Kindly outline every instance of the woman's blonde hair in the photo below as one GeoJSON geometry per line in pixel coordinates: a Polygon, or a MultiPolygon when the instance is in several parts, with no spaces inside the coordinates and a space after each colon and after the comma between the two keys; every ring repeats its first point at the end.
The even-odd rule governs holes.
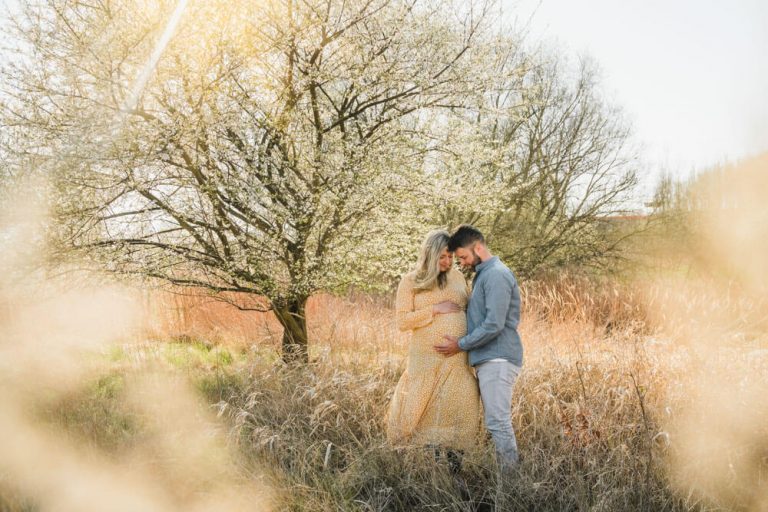
{"type": "Polygon", "coordinates": [[[429,233],[423,241],[419,257],[417,261],[415,278],[414,289],[419,290],[426,290],[433,289],[436,285],[443,289],[447,282],[447,272],[441,272],[439,266],[440,253],[447,248],[450,237],[449,233],[444,230],[434,230],[429,233]]]}

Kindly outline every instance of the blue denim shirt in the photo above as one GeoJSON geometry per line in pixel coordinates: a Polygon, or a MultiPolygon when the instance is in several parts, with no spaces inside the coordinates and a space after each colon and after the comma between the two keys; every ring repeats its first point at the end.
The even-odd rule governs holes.
{"type": "Polygon", "coordinates": [[[470,365],[474,366],[495,358],[503,358],[520,367],[523,363],[523,348],[517,329],[519,323],[521,302],[519,287],[513,274],[501,261],[498,257],[494,257],[476,266],[472,292],[467,309],[467,320],[468,334],[459,340],[459,347],[468,352],[470,365]]]}

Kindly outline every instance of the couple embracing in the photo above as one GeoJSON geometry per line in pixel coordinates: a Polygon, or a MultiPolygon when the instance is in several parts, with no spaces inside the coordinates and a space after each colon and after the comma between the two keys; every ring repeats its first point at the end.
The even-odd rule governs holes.
{"type": "Polygon", "coordinates": [[[406,368],[394,391],[387,422],[387,438],[394,444],[424,445],[447,450],[453,468],[457,469],[462,451],[475,449],[483,441],[481,417],[494,442],[498,461],[503,472],[516,468],[518,461],[517,443],[511,421],[511,404],[513,387],[522,366],[523,350],[517,328],[520,316],[520,291],[514,275],[497,257],[491,254],[480,231],[471,226],[462,225],[451,235],[445,231],[432,231],[425,239],[414,271],[404,275],[398,288],[396,302],[397,325],[401,331],[412,331],[406,368]],[[475,270],[471,289],[461,272],[454,267],[454,255],[464,268],[475,270]]]}

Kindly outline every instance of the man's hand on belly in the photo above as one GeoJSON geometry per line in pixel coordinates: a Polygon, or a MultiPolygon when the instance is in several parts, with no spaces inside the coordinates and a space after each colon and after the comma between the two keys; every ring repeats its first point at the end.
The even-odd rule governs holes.
{"type": "Polygon", "coordinates": [[[458,337],[446,334],[441,337],[444,339],[444,342],[440,344],[434,346],[435,351],[447,357],[453,356],[461,351],[458,345],[458,337]]]}

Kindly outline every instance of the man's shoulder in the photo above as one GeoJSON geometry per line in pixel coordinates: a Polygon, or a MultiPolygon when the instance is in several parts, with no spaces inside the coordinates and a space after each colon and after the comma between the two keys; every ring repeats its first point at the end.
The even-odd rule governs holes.
{"type": "Polygon", "coordinates": [[[514,282],[516,281],[513,272],[498,258],[487,270],[487,275],[486,279],[492,280],[503,279],[514,282]]]}
{"type": "Polygon", "coordinates": [[[494,262],[488,269],[491,273],[498,273],[511,274],[512,272],[500,258],[496,258],[494,262]]]}

